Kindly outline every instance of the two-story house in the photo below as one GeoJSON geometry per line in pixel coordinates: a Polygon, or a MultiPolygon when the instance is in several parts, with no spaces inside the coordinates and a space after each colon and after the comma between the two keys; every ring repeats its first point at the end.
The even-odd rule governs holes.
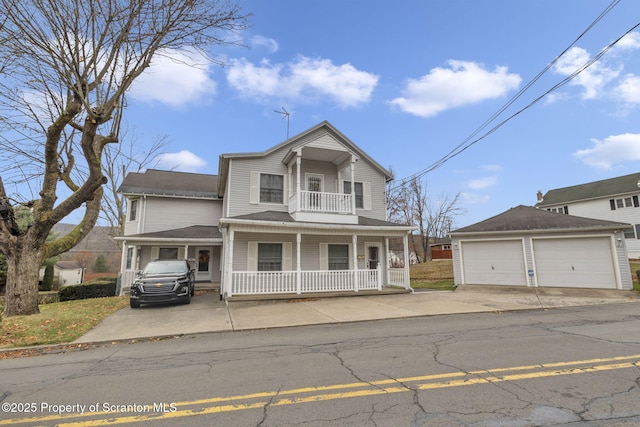
{"type": "Polygon", "coordinates": [[[578,185],[550,190],[545,194],[538,192],[536,207],[550,211],[582,217],[605,220],[633,225],[624,232],[629,257],[633,259],[640,258],[640,172],[629,175],[578,185]]]}
{"type": "Polygon", "coordinates": [[[408,260],[408,236],[413,227],[386,221],[386,184],[393,176],[329,123],[326,121],[263,152],[226,154],[220,155],[218,176],[153,170],[128,174],[119,189],[128,199],[128,211],[123,242],[123,287],[127,288],[136,272],[153,259],[191,259],[196,269],[196,281],[219,282],[222,297],[262,294],[298,294],[324,292],[355,292],[393,286],[410,289],[408,263],[402,268],[392,268],[389,261],[389,239],[401,237],[404,243],[404,256],[408,260]]]}

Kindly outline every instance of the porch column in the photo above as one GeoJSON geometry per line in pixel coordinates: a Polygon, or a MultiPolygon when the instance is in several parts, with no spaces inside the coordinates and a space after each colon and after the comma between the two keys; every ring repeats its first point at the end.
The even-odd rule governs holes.
{"type": "Polygon", "coordinates": [[[351,158],[350,169],[351,177],[351,202],[352,214],[356,216],[356,210],[355,189],[355,160],[356,162],[355,156],[352,155],[351,158]]]}
{"type": "Polygon", "coordinates": [[[296,293],[301,295],[301,284],[302,286],[301,279],[301,234],[299,231],[296,236],[296,241],[297,245],[296,252],[296,293]]]}
{"type": "Polygon", "coordinates": [[[357,235],[353,233],[352,237],[353,257],[352,255],[353,260],[354,272],[354,291],[357,292],[359,291],[359,276],[358,271],[357,248],[357,235]]]}
{"type": "Polygon", "coordinates": [[[124,295],[123,292],[124,283],[123,283],[125,279],[126,263],[127,248],[127,244],[126,240],[122,242],[122,253],[121,257],[120,276],[120,290],[119,294],[120,296],[124,295]]]}
{"type": "Polygon", "coordinates": [[[228,244],[226,245],[227,249],[225,259],[225,288],[226,294],[230,297],[232,296],[232,292],[233,254],[234,234],[234,230],[228,230],[228,244]]]}
{"type": "Polygon", "coordinates": [[[188,260],[188,252],[189,246],[190,245],[186,244],[184,246],[184,259],[187,260],[188,260]]]}
{"type": "Polygon", "coordinates": [[[296,186],[296,207],[297,211],[301,211],[301,151],[298,151],[296,157],[296,179],[297,181],[296,186]]]}
{"type": "Polygon", "coordinates": [[[390,283],[390,276],[391,262],[390,257],[389,242],[389,238],[385,236],[385,244],[386,270],[385,279],[387,287],[390,283]]]}
{"type": "Polygon", "coordinates": [[[403,236],[404,256],[404,284],[406,289],[410,289],[410,280],[409,259],[409,244],[408,246],[409,240],[409,234],[408,232],[403,236]]]}

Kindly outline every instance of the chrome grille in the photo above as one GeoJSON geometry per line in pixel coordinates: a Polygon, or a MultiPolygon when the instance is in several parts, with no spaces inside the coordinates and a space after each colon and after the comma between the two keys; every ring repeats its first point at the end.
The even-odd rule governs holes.
{"type": "Polygon", "coordinates": [[[146,284],[142,286],[142,292],[150,294],[156,294],[169,293],[173,291],[175,283],[155,283],[146,284]]]}

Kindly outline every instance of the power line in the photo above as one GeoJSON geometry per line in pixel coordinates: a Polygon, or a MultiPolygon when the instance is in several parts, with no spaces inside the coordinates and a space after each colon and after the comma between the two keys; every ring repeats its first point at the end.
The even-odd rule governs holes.
{"type": "Polygon", "coordinates": [[[417,179],[438,168],[452,158],[458,155],[473,145],[490,135],[509,121],[534,105],[550,93],[563,86],[598,60],[625,36],[631,32],[640,25],[640,23],[635,25],[602,50],[601,52],[559,83],[555,85],[521,109],[504,120],[476,139],[472,139],[485,129],[493,122],[508,108],[517,100],[550,69],[554,66],[565,53],[570,49],[589,31],[615,7],[619,4],[621,0],[614,0],[609,4],[587,28],[568,46],[548,64],[532,79],[500,108],[459,144],[444,156],[429,166],[409,176],[404,178],[396,185],[391,187],[390,190],[394,190],[411,180],[417,179]]]}

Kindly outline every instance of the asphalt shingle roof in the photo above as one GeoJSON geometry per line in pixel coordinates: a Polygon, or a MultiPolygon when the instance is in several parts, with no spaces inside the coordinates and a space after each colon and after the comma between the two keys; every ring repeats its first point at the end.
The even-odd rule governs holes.
{"type": "MultiPolygon", "coordinates": [[[[257,221],[288,222],[286,223],[305,223],[303,222],[294,220],[291,215],[285,212],[273,211],[265,211],[263,212],[255,213],[237,216],[233,217],[233,219],[239,219],[257,221]]],[[[389,226],[407,227],[406,225],[385,221],[359,216],[358,219],[358,225],[363,226],[372,226],[391,227],[389,226]]]]}
{"type": "Polygon", "coordinates": [[[622,223],[574,216],[551,212],[533,207],[521,205],[510,209],[500,214],[475,224],[452,231],[452,235],[459,233],[490,232],[524,231],[543,230],[554,230],[588,228],[600,228],[607,229],[615,227],[626,228],[631,225],[622,223]]]}
{"type": "Polygon", "coordinates": [[[217,226],[211,226],[195,225],[183,228],[146,233],[127,236],[125,238],[140,238],[163,239],[189,239],[193,238],[214,239],[222,239],[222,234],[217,226]]]}
{"type": "Polygon", "coordinates": [[[130,194],[167,195],[189,197],[217,198],[218,177],[215,175],[190,173],[149,169],[142,173],[128,173],[118,189],[119,193],[130,194]]]}
{"type": "Polygon", "coordinates": [[[589,183],[561,188],[550,190],[543,196],[543,201],[536,204],[539,207],[543,207],[584,200],[621,195],[631,193],[636,193],[640,192],[640,172],[628,175],[589,183]]]}

